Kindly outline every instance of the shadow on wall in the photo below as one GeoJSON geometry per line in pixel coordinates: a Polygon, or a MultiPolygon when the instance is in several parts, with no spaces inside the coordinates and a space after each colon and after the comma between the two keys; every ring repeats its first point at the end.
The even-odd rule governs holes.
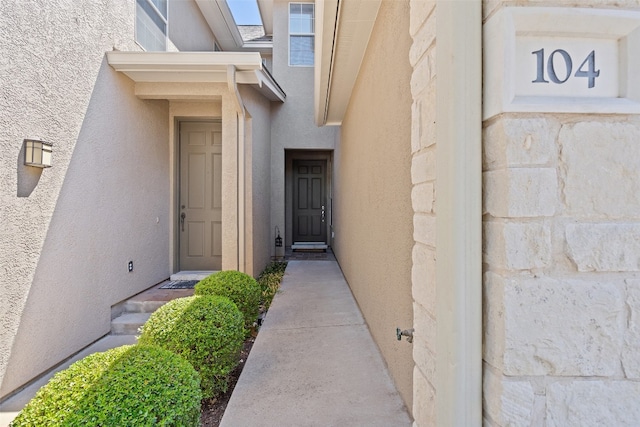
{"type": "Polygon", "coordinates": [[[29,197],[36,187],[42,175],[43,169],[41,168],[28,166],[24,165],[25,151],[25,144],[22,144],[18,155],[16,171],[17,169],[17,197],[29,197]]]}
{"type": "MultiPolygon", "coordinates": [[[[103,58],[87,104],[84,97],[75,100],[80,107],[66,112],[56,119],[66,124],[56,136],[59,155],[51,170],[46,171],[64,177],[52,209],[36,200],[41,209],[53,211],[50,221],[43,220],[30,242],[24,242],[36,266],[32,283],[27,283],[28,274],[17,278],[23,288],[24,299],[17,302],[7,323],[17,325],[14,330],[4,330],[1,335],[10,348],[7,366],[0,366],[0,396],[4,396],[110,331],[110,306],[168,277],[169,273],[169,110],[167,101],[139,100],[134,94],[134,83],[124,75],[118,74],[103,58]],[[135,260],[135,271],[127,272],[128,260],[135,260]]],[[[29,197],[38,184],[42,170],[23,165],[23,147],[18,159],[18,197],[29,197]]],[[[31,270],[28,261],[23,270],[31,270]]]]}

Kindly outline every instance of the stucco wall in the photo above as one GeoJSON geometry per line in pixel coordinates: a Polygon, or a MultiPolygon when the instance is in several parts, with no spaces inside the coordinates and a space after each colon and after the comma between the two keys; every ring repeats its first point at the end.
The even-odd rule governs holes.
{"type": "MultiPolygon", "coordinates": [[[[522,114],[501,114],[485,122],[483,167],[484,197],[484,317],[484,417],[487,426],[528,425],[586,426],[615,425],[637,425],[640,415],[640,325],[638,321],[640,314],[640,198],[640,120],[639,116],[584,114],[522,114]]],[[[638,7],[638,2],[604,1],[556,2],[544,3],[550,5],[620,8],[638,7]]],[[[502,6],[501,2],[489,1],[484,9],[493,12],[502,6]]],[[[536,6],[539,2],[518,2],[518,6],[536,6]]]]}
{"type": "Polygon", "coordinates": [[[334,127],[317,127],[314,122],[313,91],[314,67],[288,67],[288,1],[275,0],[273,7],[273,63],[272,74],[287,96],[285,103],[272,105],[271,152],[271,242],[275,237],[272,232],[277,225],[286,244],[291,244],[290,230],[285,229],[285,149],[302,149],[333,150],[337,131],[334,127]]]}
{"type": "Polygon", "coordinates": [[[249,126],[251,134],[247,139],[248,143],[246,160],[247,168],[246,179],[247,203],[247,222],[246,226],[247,234],[247,273],[256,277],[269,262],[273,245],[270,216],[270,193],[271,153],[270,149],[271,131],[270,102],[254,90],[250,88],[242,88],[241,93],[245,106],[251,116],[249,126]]]}
{"type": "Polygon", "coordinates": [[[215,38],[208,24],[202,15],[199,8],[194,0],[172,0],[168,2],[169,11],[168,9],[169,23],[168,28],[170,40],[177,50],[182,51],[214,51],[215,38]]]}
{"type": "Polygon", "coordinates": [[[2,274],[0,305],[0,398],[48,368],[109,331],[111,305],[168,277],[169,150],[168,143],[168,104],[163,101],[142,101],[133,96],[133,84],[126,76],[119,75],[106,64],[104,52],[112,49],[137,50],[134,40],[134,1],[50,1],[2,2],[0,6],[0,122],[3,130],[0,136],[0,262],[2,274]],[[22,140],[26,137],[38,137],[54,143],[53,167],[42,172],[22,165],[22,140]],[[134,272],[127,273],[127,262],[134,261],[134,272]]]}
{"type": "Polygon", "coordinates": [[[411,40],[407,30],[409,23],[409,1],[383,1],[371,37],[342,126],[340,142],[336,150],[335,193],[335,231],[334,252],[400,393],[408,408],[412,408],[412,345],[405,341],[396,341],[395,327],[406,329],[413,327],[411,284],[412,217],[410,161],[411,116],[410,67],[408,55],[411,40]]]}

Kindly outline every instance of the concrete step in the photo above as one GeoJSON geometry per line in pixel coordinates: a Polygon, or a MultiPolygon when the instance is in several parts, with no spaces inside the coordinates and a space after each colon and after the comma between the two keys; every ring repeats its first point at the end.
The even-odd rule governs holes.
{"type": "Polygon", "coordinates": [[[144,300],[128,300],[122,304],[123,314],[128,313],[151,313],[155,311],[160,307],[169,301],[155,300],[146,301],[144,300]]]}
{"type": "Polygon", "coordinates": [[[324,243],[320,242],[296,242],[290,247],[294,251],[326,251],[328,245],[324,243]]]}
{"type": "Polygon", "coordinates": [[[111,321],[111,335],[139,335],[138,329],[148,320],[152,313],[125,313],[111,321]]]}

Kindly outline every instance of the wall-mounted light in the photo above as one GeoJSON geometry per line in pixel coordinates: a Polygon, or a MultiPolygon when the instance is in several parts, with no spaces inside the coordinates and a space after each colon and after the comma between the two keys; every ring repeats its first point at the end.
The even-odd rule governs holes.
{"type": "Polygon", "coordinates": [[[52,143],[39,140],[29,139],[24,140],[25,148],[25,156],[24,165],[42,168],[47,168],[52,166],[52,143]]]}

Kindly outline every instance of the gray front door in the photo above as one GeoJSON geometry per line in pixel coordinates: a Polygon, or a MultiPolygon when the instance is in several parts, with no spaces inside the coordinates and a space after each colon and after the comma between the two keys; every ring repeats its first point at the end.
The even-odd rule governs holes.
{"type": "Polygon", "coordinates": [[[181,122],[180,127],[180,186],[178,227],[179,237],[180,270],[221,270],[222,252],[222,225],[221,180],[222,145],[221,124],[212,122],[181,122]]]}
{"type": "Polygon", "coordinates": [[[293,160],[293,242],[319,242],[326,243],[327,232],[326,221],[326,160],[293,160]]]}

